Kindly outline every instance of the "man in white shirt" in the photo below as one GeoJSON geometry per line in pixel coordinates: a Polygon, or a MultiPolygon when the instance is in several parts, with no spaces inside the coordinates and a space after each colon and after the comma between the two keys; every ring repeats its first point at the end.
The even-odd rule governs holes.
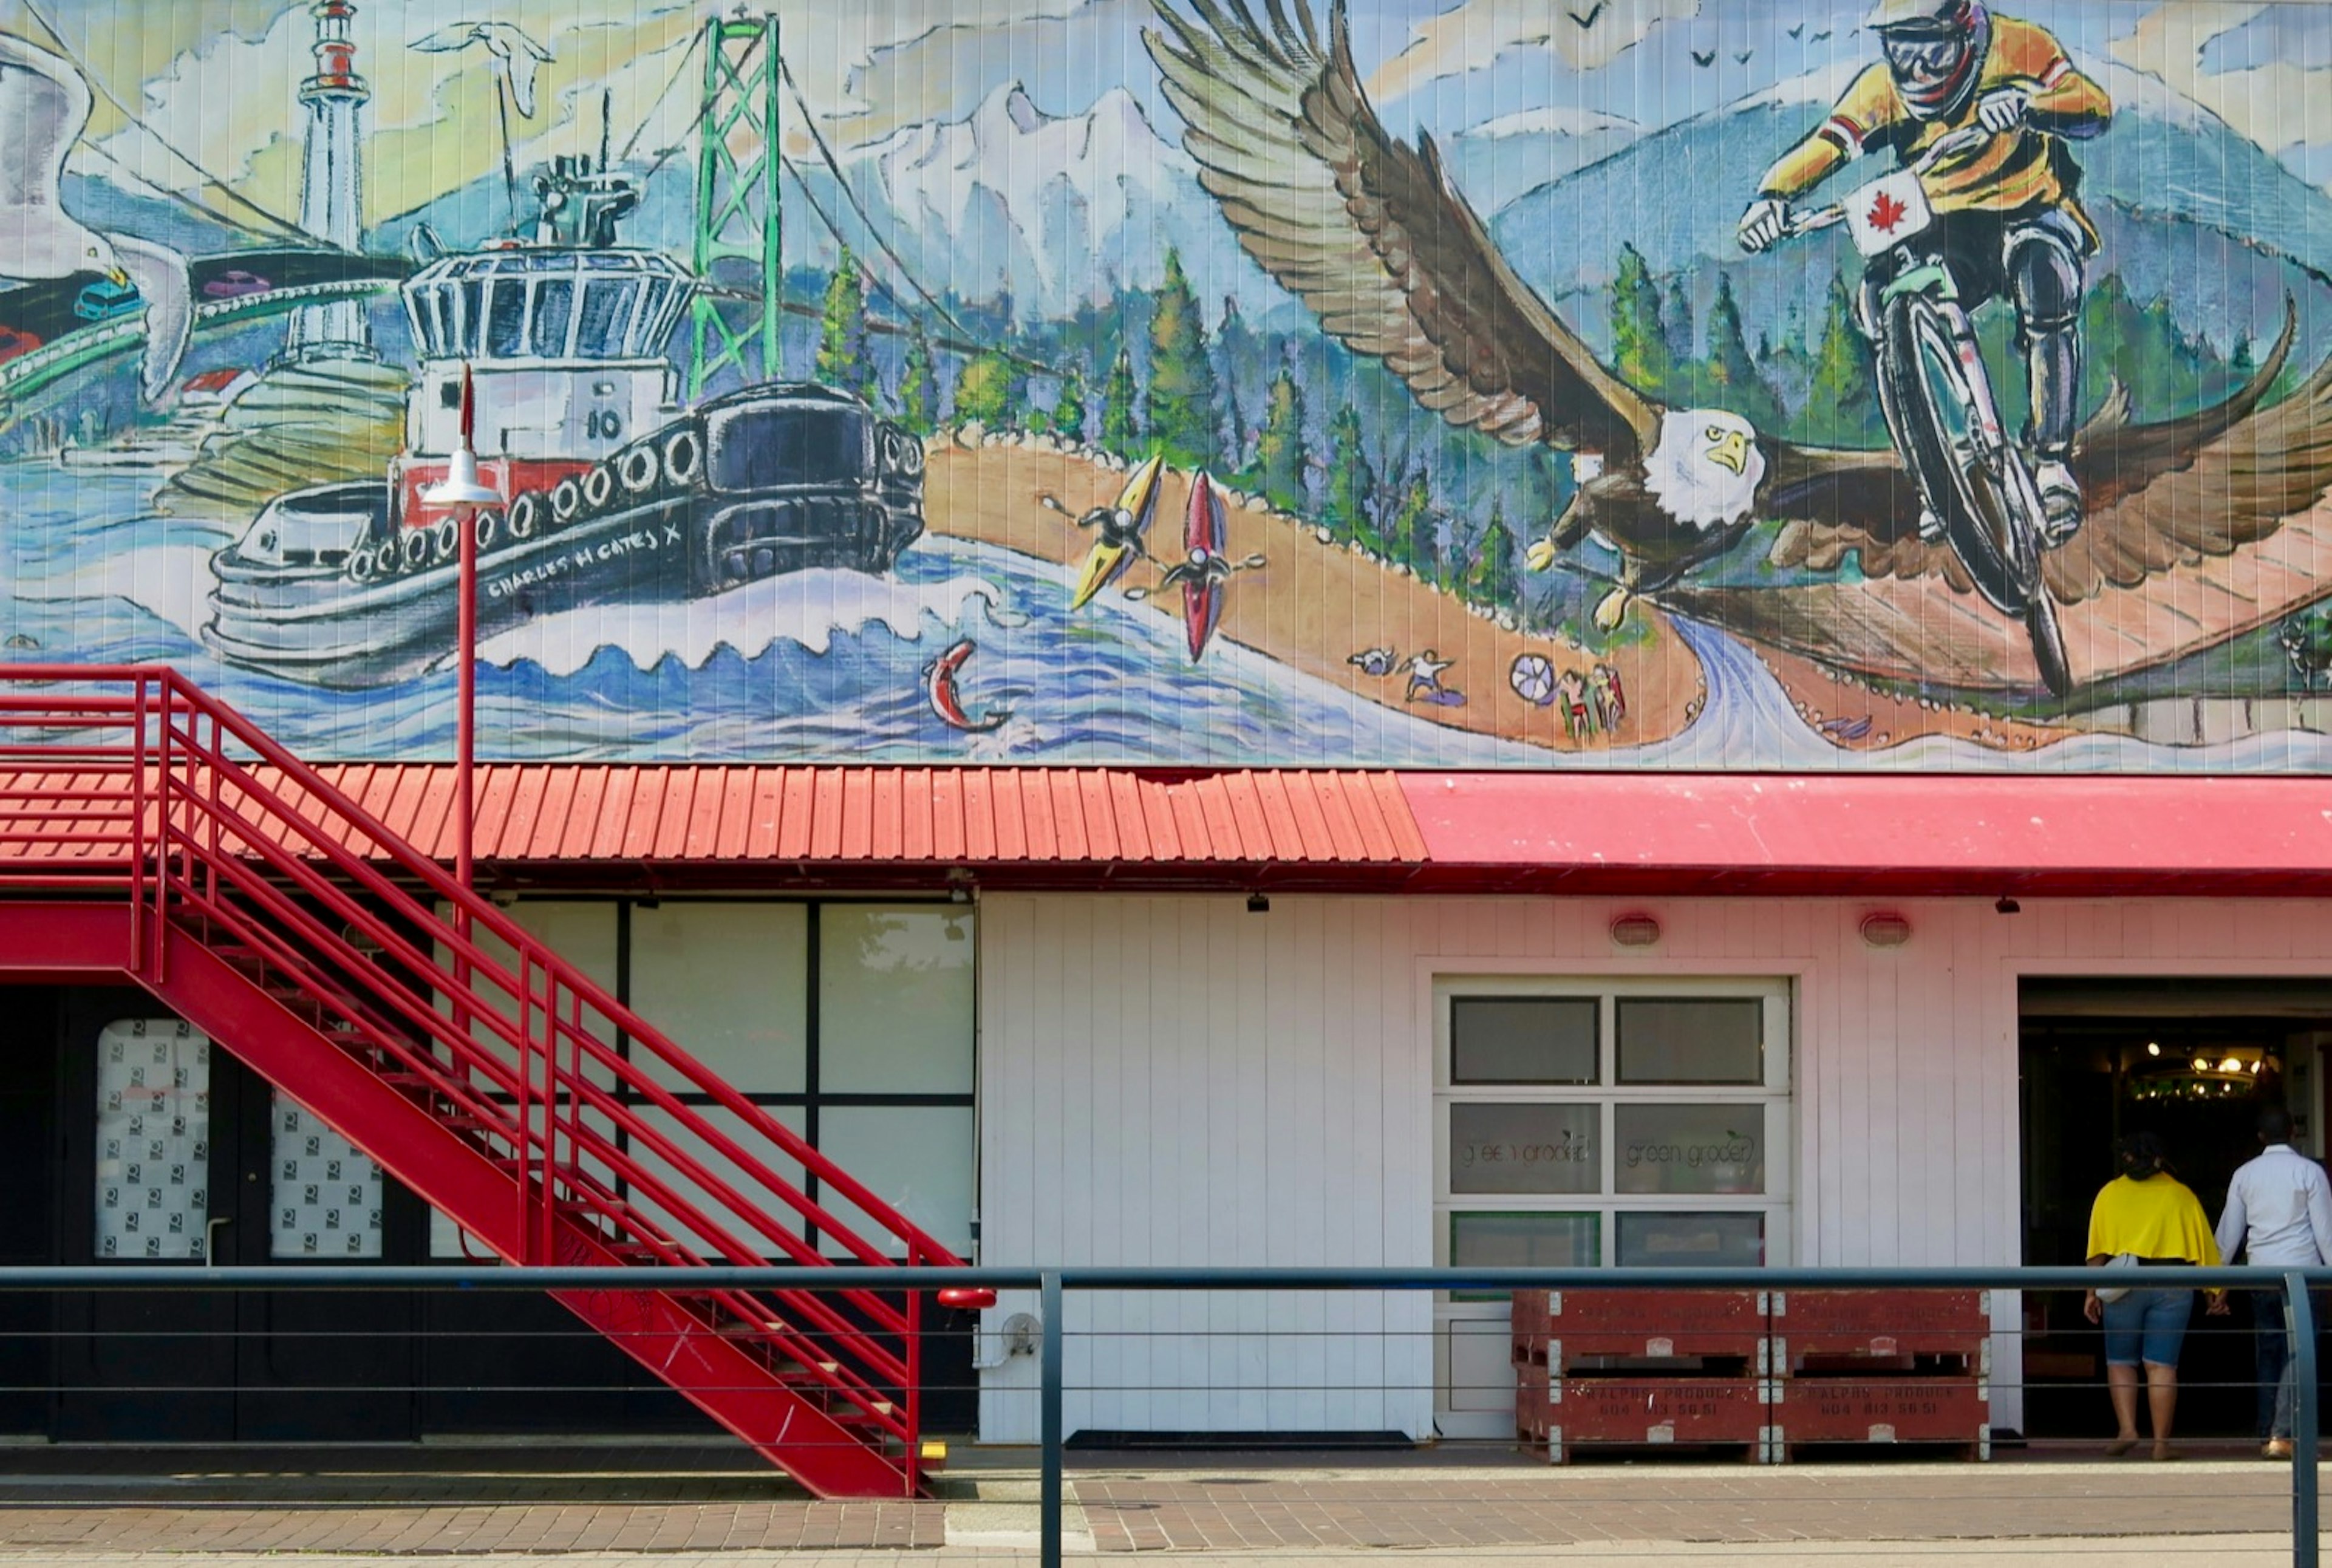
{"type": "MultiPolygon", "coordinates": [[[[2256,1132],[2263,1152],[2234,1172],[2215,1235],[2222,1257],[2232,1263],[2240,1246],[2248,1263],[2263,1267],[2317,1267],[2332,1262],[2332,1186],[2322,1166],[2290,1147],[2291,1118],[2282,1104],[2268,1104],[2259,1114],[2256,1132]]],[[[2289,1365],[2287,1321],[2280,1291],[2251,1293],[2264,1457],[2276,1459],[2289,1458],[2295,1389],[2289,1365]]]]}

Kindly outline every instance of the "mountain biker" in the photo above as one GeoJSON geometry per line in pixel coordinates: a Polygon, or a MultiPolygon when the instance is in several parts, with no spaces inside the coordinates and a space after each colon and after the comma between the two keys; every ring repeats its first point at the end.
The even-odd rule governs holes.
{"type": "MultiPolygon", "coordinates": [[[[2081,174],[2065,142],[2095,136],[2107,125],[2112,107],[2101,87],[2077,70],[2051,34],[2031,24],[1990,13],[1981,0],[1881,0],[1864,24],[1878,34],[1885,59],[1857,75],[1825,122],[1772,165],[1739,223],[1739,243],[1751,253],[1765,250],[1786,234],[1792,200],[1863,153],[1891,148],[1906,166],[1945,136],[1974,125],[1994,134],[1971,149],[1942,159],[1922,180],[1937,220],[1933,232],[1968,309],[2003,294],[2013,303],[2028,373],[2031,414],[2023,434],[2045,513],[2044,537],[2052,547],[2071,538],[2080,523],[2081,495],[2069,462],[2080,395],[2083,263],[2098,248],[2098,235],[2076,197],[2081,174]]],[[[1886,351],[1878,330],[1881,279],[1867,272],[1860,295],[1860,326],[1886,351]]],[[[1903,427],[1884,376],[1879,378],[1883,413],[1900,449],[1903,427]]],[[[1942,536],[1941,520],[1923,506],[1920,534],[1930,540],[1942,536]]]]}

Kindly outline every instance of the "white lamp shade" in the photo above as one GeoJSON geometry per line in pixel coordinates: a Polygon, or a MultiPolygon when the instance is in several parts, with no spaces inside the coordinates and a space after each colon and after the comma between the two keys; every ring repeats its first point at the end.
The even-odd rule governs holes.
{"type": "Polygon", "coordinates": [[[447,474],[440,483],[421,490],[420,500],[431,506],[501,506],[507,499],[498,491],[486,484],[480,474],[474,452],[466,445],[457,448],[452,455],[447,474]]]}

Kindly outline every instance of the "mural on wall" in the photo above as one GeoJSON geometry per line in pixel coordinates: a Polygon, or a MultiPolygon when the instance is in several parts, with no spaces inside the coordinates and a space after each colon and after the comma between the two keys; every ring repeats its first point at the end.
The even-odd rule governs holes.
{"type": "Polygon", "coordinates": [[[178,664],[317,758],[431,757],[451,749],[460,517],[425,499],[467,426],[501,503],[476,515],[483,746],[521,759],[1524,766],[2324,770],[2332,753],[2332,5],[1945,0],[1603,0],[1576,8],[1477,0],[902,0],[760,13],[676,0],[0,0],[0,657],[178,664]]]}

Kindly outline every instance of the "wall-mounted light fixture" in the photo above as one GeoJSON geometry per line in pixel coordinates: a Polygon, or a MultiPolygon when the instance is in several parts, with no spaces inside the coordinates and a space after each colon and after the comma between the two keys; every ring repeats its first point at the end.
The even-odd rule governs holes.
{"type": "Polygon", "coordinates": [[[1866,915],[1859,923],[1859,932],[1864,944],[1876,949],[1891,949],[1902,946],[1909,940],[1912,928],[1907,919],[1897,913],[1880,912],[1866,915]]]}
{"type": "Polygon", "coordinates": [[[1266,895],[1258,891],[1248,894],[1246,902],[1246,910],[1251,913],[1261,913],[1269,912],[1270,904],[1266,895]]]}
{"type": "Polygon", "coordinates": [[[1658,921],[1651,915],[1644,913],[1630,913],[1616,917],[1610,924],[1610,935],[1615,944],[1624,947],[1648,947],[1657,944],[1662,933],[1658,921]]]}
{"type": "Polygon", "coordinates": [[[1996,900],[1994,906],[1996,913],[2005,915],[2012,915],[2021,913],[2021,904],[2012,895],[2003,894],[1996,900]]]}

